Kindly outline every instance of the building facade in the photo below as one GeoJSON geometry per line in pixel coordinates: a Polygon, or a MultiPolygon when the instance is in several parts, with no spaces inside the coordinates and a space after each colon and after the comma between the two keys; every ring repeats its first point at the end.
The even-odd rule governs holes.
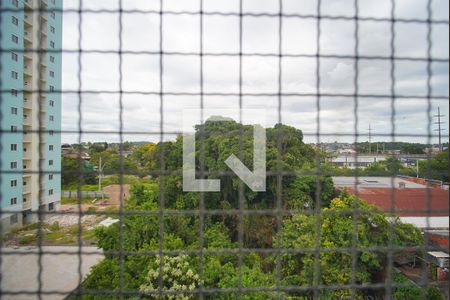
{"type": "Polygon", "coordinates": [[[0,146],[0,190],[2,231],[37,221],[39,211],[51,211],[59,209],[61,190],[61,79],[62,57],[60,50],[62,46],[62,0],[0,0],[1,19],[0,86],[1,90],[0,103],[0,119],[1,123],[0,146]]]}

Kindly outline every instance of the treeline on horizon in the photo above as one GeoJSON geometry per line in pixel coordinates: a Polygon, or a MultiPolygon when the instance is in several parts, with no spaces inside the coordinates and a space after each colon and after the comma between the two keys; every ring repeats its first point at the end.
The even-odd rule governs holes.
{"type": "MultiPolygon", "coordinates": [[[[429,161],[419,161],[419,174],[416,167],[404,167],[402,162],[394,156],[390,156],[384,161],[375,162],[365,169],[354,169],[338,167],[331,164],[332,153],[304,143],[302,131],[289,126],[279,124],[267,130],[268,148],[267,166],[275,172],[278,170],[289,171],[293,164],[298,175],[308,175],[320,173],[325,176],[393,176],[402,175],[443,181],[448,183],[448,150],[434,156],[429,161]],[[277,166],[275,171],[270,162],[278,152],[277,138],[273,135],[279,135],[281,150],[280,157],[287,156],[283,151],[288,146],[292,148],[292,157],[285,157],[286,163],[277,166]],[[302,160],[300,168],[296,159],[302,160]]],[[[62,164],[62,182],[64,190],[74,188],[81,182],[87,185],[97,183],[97,167],[102,158],[103,175],[135,175],[141,177],[157,175],[161,172],[161,163],[163,159],[165,171],[181,171],[181,164],[182,142],[180,136],[174,141],[168,141],[156,144],[141,142],[126,142],[122,144],[94,143],[88,143],[84,145],[73,145],[74,153],[86,151],[91,157],[90,162],[82,162],[75,158],[63,157],[62,164]],[[128,154],[121,157],[120,152],[128,154]]],[[[209,152],[204,154],[208,157],[226,158],[232,153],[239,154],[239,148],[228,146],[229,142],[235,142],[241,139],[240,125],[247,133],[242,138],[245,142],[243,155],[245,164],[251,169],[253,148],[251,132],[248,131],[252,126],[243,126],[231,120],[227,122],[207,122],[205,134],[210,134],[211,130],[219,130],[217,135],[223,139],[216,150],[221,153],[211,153],[215,140],[211,135],[205,141],[205,147],[201,146],[200,138],[197,138],[197,161],[200,156],[200,150],[204,149],[209,152]],[[232,136],[223,136],[223,134],[232,132],[232,136]]],[[[414,143],[395,142],[397,143],[386,143],[391,149],[400,149],[402,153],[423,154],[427,145],[414,143]]],[[[207,161],[207,169],[213,170],[218,168],[211,161],[207,161]]],[[[357,147],[363,149],[368,148],[368,143],[359,143],[357,147]]],[[[221,166],[228,171],[223,162],[221,166]]],[[[119,183],[118,178],[115,183],[119,183]]]]}
{"type": "MultiPolygon", "coordinates": [[[[367,295],[384,295],[384,288],[370,288],[370,284],[379,284],[389,280],[403,280],[399,274],[389,274],[386,267],[389,246],[395,248],[394,257],[407,255],[402,248],[420,247],[424,241],[418,229],[380,211],[357,197],[335,190],[331,177],[315,174],[318,151],[303,142],[303,135],[300,130],[280,124],[267,129],[267,191],[256,193],[241,183],[238,177],[224,173],[227,169],[224,160],[233,153],[240,156],[244,164],[252,169],[253,128],[232,121],[222,122],[209,121],[196,127],[197,135],[202,134],[203,138],[198,140],[198,149],[203,149],[204,168],[221,180],[222,192],[202,193],[183,192],[181,176],[175,173],[147,178],[133,184],[131,197],[123,208],[135,214],[122,214],[120,223],[96,229],[97,245],[105,251],[105,259],[93,268],[82,287],[88,291],[83,294],[84,299],[114,299],[123,291],[129,291],[128,298],[159,299],[160,294],[170,291],[163,299],[197,299],[199,291],[206,289],[205,299],[307,299],[314,295],[314,286],[333,286],[319,290],[320,299],[347,299],[353,295],[357,298],[367,295]],[[350,284],[366,285],[365,289],[350,289],[350,284]],[[173,213],[161,215],[161,207],[173,213]],[[112,295],[102,295],[100,291],[111,291],[112,295]],[[238,288],[246,289],[241,293],[235,292],[238,288]],[[160,252],[171,252],[159,257],[160,252]],[[287,172],[280,177],[279,170],[287,172]],[[301,177],[295,174],[310,174],[301,177]],[[354,247],[357,251],[345,250],[354,247]]],[[[180,171],[182,166],[182,140],[179,136],[175,141],[153,145],[144,151],[131,155],[139,155],[140,166],[158,171],[162,150],[164,157],[164,171],[180,171]]],[[[433,288],[421,289],[406,284],[401,288],[394,288],[393,292],[397,299],[440,299],[440,292],[433,288]]]]}
{"type": "MultiPolygon", "coordinates": [[[[402,154],[426,154],[426,148],[439,146],[435,144],[431,144],[411,142],[406,142],[398,141],[394,142],[390,141],[377,141],[371,143],[371,150],[372,154],[385,152],[397,150],[402,154]],[[377,144],[378,146],[378,153],[377,150],[377,144]]],[[[130,151],[138,147],[156,143],[145,141],[125,141],[122,143],[103,141],[105,142],[87,142],[80,144],[75,143],[70,145],[77,149],[81,148],[84,149],[92,149],[97,152],[112,148],[117,150],[121,149],[124,151],[130,151]]],[[[349,145],[353,147],[360,153],[369,153],[369,142],[364,142],[353,143],[335,142],[325,142],[320,144],[329,146],[330,151],[336,150],[341,145],[349,145]]],[[[442,145],[443,149],[448,149],[449,142],[444,142],[442,145]]],[[[310,145],[314,145],[314,143],[310,143],[310,145]]]]}

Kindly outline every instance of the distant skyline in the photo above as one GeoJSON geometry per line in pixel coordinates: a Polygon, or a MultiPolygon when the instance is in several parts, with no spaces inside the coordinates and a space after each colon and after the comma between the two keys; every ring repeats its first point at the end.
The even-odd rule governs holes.
{"type": "MultiPolygon", "coordinates": [[[[283,55],[304,54],[308,57],[284,57],[282,61],[281,88],[283,95],[281,109],[282,123],[301,129],[305,134],[305,143],[316,143],[317,121],[317,98],[309,95],[316,93],[317,18],[282,18],[282,51],[283,55]]],[[[395,57],[414,58],[414,60],[395,60],[396,95],[405,96],[395,100],[395,132],[397,141],[426,143],[428,131],[427,72],[427,24],[397,22],[395,26],[395,57]]],[[[373,129],[373,141],[389,140],[391,132],[391,71],[390,22],[359,21],[359,56],[378,56],[386,59],[358,59],[358,94],[378,96],[359,98],[357,111],[359,142],[367,140],[369,122],[373,129]]],[[[82,112],[82,131],[98,133],[84,133],[82,141],[119,141],[119,135],[102,132],[119,132],[119,56],[115,53],[82,53],[81,90],[97,92],[83,95],[82,112]]],[[[159,55],[149,54],[122,54],[123,132],[152,132],[153,134],[124,134],[123,140],[158,142],[160,138],[159,55]]],[[[353,58],[320,58],[321,94],[344,94],[351,97],[320,97],[321,142],[354,142],[355,102],[351,96],[355,93],[355,67],[353,58]]],[[[177,132],[181,130],[181,108],[199,108],[200,96],[188,96],[200,92],[200,56],[164,55],[163,76],[164,92],[173,94],[164,96],[163,109],[163,132],[177,132]],[[173,93],[184,94],[177,97],[173,93]]],[[[244,56],[242,68],[243,108],[259,108],[268,110],[268,126],[278,122],[279,57],[275,56],[244,56]]],[[[445,0],[434,0],[433,5],[433,19],[447,21],[432,26],[432,57],[439,60],[432,63],[432,96],[442,98],[431,100],[431,116],[435,115],[439,105],[444,115],[444,141],[448,141],[449,53],[449,3],[445,0]]],[[[204,106],[208,108],[239,108],[239,56],[207,55],[203,57],[204,106]],[[233,94],[222,97],[210,94],[233,94]]],[[[159,52],[159,1],[123,0],[123,9],[149,10],[154,13],[123,13],[122,51],[159,52]]],[[[119,51],[119,13],[92,13],[84,12],[82,19],[82,50],[119,51]]],[[[200,53],[200,18],[198,14],[183,15],[163,14],[163,51],[200,53]]],[[[239,18],[235,16],[203,15],[203,52],[208,53],[239,53],[239,18]]],[[[243,17],[243,53],[279,54],[279,19],[275,17],[243,17]]],[[[332,20],[324,18],[321,22],[320,53],[324,55],[355,56],[355,20],[332,20]]],[[[395,18],[427,20],[426,0],[397,0],[395,18]]],[[[63,96],[63,130],[79,131],[78,94],[66,92],[63,96]]],[[[63,90],[78,91],[78,52],[65,52],[63,60],[63,90]]],[[[360,17],[389,18],[391,9],[389,0],[372,1],[362,0],[358,2],[360,17]]],[[[64,50],[78,50],[78,15],[75,11],[64,14],[64,50]]],[[[354,16],[353,1],[322,0],[323,15],[354,16]]],[[[316,15],[316,1],[283,0],[283,14],[316,15]]],[[[243,0],[244,12],[279,13],[278,0],[243,0]]],[[[237,0],[224,1],[204,0],[204,11],[238,12],[239,4],[237,0]]],[[[164,11],[199,11],[199,0],[186,1],[164,0],[164,11]]],[[[118,9],[118,1],[100,0],[96,1],[83,1],[83,9],[118,9]]],[[[63,142],[78,142],[78,134],[62,134],[63,142]]],[[[78,0],[66,0],[65,9],[78,9],[78,0]]],[[[166,139],[173,139],[174,135],[166,135],[166,139]]],[[[431,141],[437,143],[437,137],[431,141]]]]}

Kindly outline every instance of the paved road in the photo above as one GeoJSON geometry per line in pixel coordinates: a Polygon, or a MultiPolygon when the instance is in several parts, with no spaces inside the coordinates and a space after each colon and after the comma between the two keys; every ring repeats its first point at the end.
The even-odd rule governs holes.
{"type": "MultiPolygon", "coordinates": [[[[38,263],[39,257],[38,247],[22,247],[17,249],[9,248],[2,248],[1,259],[1,272],[2,276],[1,289],[3,293],[8,291],[12,292],[25,291],[32,294],[6,295],[2,295],[2,299],[38,299],[37,295],[35,294],[39,287],[38,280],[39,267],[38,263]]],[[[49,294],[43,295],[42,299],[50,300],[63,299],[78,286],[79,280],[78,268],[80,260],[78,256],[78,247],[64,246],[46,246],[42,248],[44,254],[41,256],[42,260],[42,292],[55,292],[53,291],[62,292],[59,294],[49,294]]],[[[81,272],[84,279],[89,272],[91,267],[103,259],[102,251],[94,247],[83,247],[81,258],[81,272]]]]}

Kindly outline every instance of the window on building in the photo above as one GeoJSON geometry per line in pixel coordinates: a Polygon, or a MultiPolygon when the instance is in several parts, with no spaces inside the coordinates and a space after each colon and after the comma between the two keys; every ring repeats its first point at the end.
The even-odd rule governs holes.
{"type": "Polygon", "coordinates": [[[53,10],[50,14],[52,19],[55,19],[55,13],[53,10]]]}
{"type": "Polygon", "coordinates": [[[17,151],[18,147],[18,145],[16,144],[11,144],[11,151],[17,151]]]}
{"type": "Polygon", "coordinates": [[[19,22],[18,18],[14,16],[12,16],[12,23],[17,26],[18,26],[19,22]]]}
{"type": "Polygon", "coordinates": [[[18,108],[14,107],[11,107],[11,114],[16,115],[18,114],[18,108]]]}
{"type": "Polygon", "coordinates": [[[53,211],[54,209],[54,203],[53,202],[48,204],[48,209],[49,211],[53,211]]]}
{"type": "Polygon", "coordinates": [[[10,205],[16,205],[17,203],[17,197],[14,197],[10,199],[10,205]]]}
{"type": "Polygon", "coordinates": [[[51,78],[52,76],[52,79],[55,75],[54,71],[50,71],[49,74],[51,78]]]}
{"type": "Polygon", "coordinates": [[[54,56],[50,56],[50,62],[53,63],[55,62],[55,57],[54,56]]]}
{"type": "Polygon", "coordinates": [[[49,145],[49,151],[54,151],[54,145],[49,145]]]}
{"type": "Polygon", "coordinates": [[[48,178],[50,182],[51,181],[54,179],[54,175],[53,174],[49,174],[48,178]]]}
{"type": "Polygon", "coordinates": [[[49,133],[50,136],[53,136],[54,135],[54,131],[52,130],[50,130],[49,133]]]}
{"type": "Polygon", "coordinates": [[[13,52],[11,54],[11,58],[12,60],[17,62],[18,60],[18,54],[13,52]]]}
{"type": "Polygon", "coordinates": [[[49,86],[50,92],[53,92],[54,90],[54,86],[49,85],[51,86],[49,86]]]}
{"type": "Polygon", "coordinates": [[[11,132],[17,132],[17,126],[12,125],[11,128],[11,132]]]}
{"type": "Polygon", "coordinates": [[[55,48],[55,43],[52,41],[50,41],[50,46],[51,48],[55,48]]]}
{"type": "Polygon", "coordinates": [[[55,102],[52,100],[50,100],[49,103],[50,106],[53,107],[54,107],[55,102]]]}
{"type": "Polygon", "coordinates": [[[12,39],[12,43],[13,41],[16,45],[17,43],[18,45],[19,39],[16,35],[13,34],[11,38],[12,39]]]}
{"type": "Polygon", "coordinates": [[[11,71],[11,78],[16,79],[18,79],[18,73],[15,71],[11,71]]]}
{"type": "Polygon", "coordinates": [[[54,116],[52,115],[49,116],[49,121],[53,122],[54,120],[54,116]]]}
{"type": "Polygon", "coordinates": [[[49,166],[53,166],[53,162],[54,164],[53,160],[49,160],[49,166]]]}
{"type": "Polygon", "coordinates": [[[11,95],[15,97],[19,96],[18,95],[18,91],[15,89],[11,89],[11,95]]]}
{"type": "Polygon", "coordinates": [[[48,192],[48,195],[53,195],[54,194],[54,190],[52,189],[51,188],[48,192]]]}
{"type": "Polygon", "coordinates": [[[13,187],[17,187],[17,180],[11,180],[10,182],[10,186],[13,187]]]}
{"type": "Polygon", "coordinates": [[[18,163],[16,162],[11,162],[10,165],[11,169],[17,169],[18,165],[18,163]]]}
{"type": "Polygon", "coordinates": [[[18,4],[18,0],[12,0],[12,5],[16,7],[18,7],[19,3],[18,4]]]}
{"type": "Polygon", "coordinates": [[[18,223],[18,214],[14,214],[10,216],[10,224],[14,224],[18,223]]]}
{"type": "Polygon", "coordinates": [[[55,33],[55,27],[51,26],[50,25],[50,29],[51,33],[55,33]]]}

